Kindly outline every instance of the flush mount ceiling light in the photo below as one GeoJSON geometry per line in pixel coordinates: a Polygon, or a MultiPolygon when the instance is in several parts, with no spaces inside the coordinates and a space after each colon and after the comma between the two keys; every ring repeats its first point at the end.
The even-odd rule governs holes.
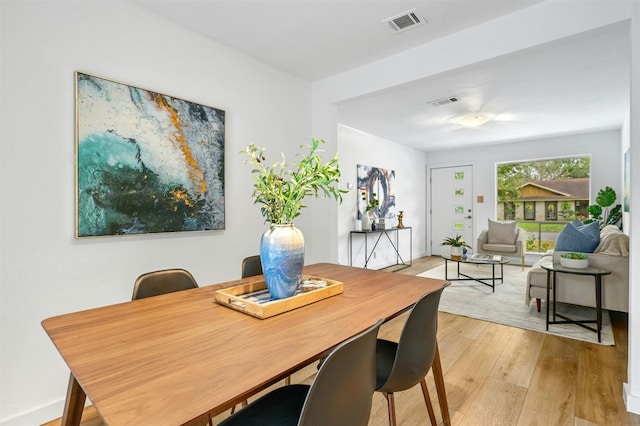
{"type": "Polygon", "coordinates": [[[488,113],[474,113],[456,117],[454,120],[454,122],[462,126],[467,127],[475,127],[480,126],[484,124],[493,118],[493,115],[488,113]]]}

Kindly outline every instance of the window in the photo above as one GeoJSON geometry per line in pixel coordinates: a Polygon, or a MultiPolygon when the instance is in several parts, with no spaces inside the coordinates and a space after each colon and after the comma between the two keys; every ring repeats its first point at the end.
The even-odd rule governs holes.
{"type": "Polygon", "coordinates": [[[545,204],[545,219],[548,220],[557,220],[558,215],[557,214],[557,201],[546,201],[545,204]]]}
{"type": "Polygon", "coordinates": [[[496,164],[496,186],[497,190],[496,199],[496,217],[514,220],[537,221],[564,221],[571,220],[575,217],[588,217],[588,205],[590,182],[590,170],[591,160],[590,156],[542,159],[537,160],[496,164]]]}
{"type": "Polygon", "coordinates": [[[535,202],[525,201],[524,204],[524,219],[527,220],[535,220],[535,202]]]}

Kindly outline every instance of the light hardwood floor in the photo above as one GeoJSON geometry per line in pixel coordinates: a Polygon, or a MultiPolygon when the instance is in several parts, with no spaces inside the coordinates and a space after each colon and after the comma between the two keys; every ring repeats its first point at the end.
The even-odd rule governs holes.
{"type": "MultiPolygon", "coordinates": [[[[627,379],[627,315],[616,313],[611,314],[616,345],[611,347],[592,344],[444,313],[439,313],[438,338],[451,417],[453,425],[599,425],[603,426],[624,425],[640,426],[640,417],[626,412],[622,396],[622,384],[627,379]]],[[[427,413],[419,385],[409,390],[396,394],[396,406],[399,425],[428,425],[427,413]]],[[[369,426],[388,425],[386,402],[382,395],[375,393],[369,426]]],[[[440,265],[442,261],[440,257],[426,257],[414,260],[412,267],[396,272],[415,275],[440,265]]],[[[390,339],[397,338],[405,320],[403,315],[383,325],[379,336],[390,339]]],[[[292,376],[292,382],[310,382],[316,369],[315,364],[299,371],[292,376]]],[[[82,426],[102,426],[99,416],[88,406],[83,417],[82,426]]],[[[430,372],[427,380],[437,419],[441,421],[433,379],[430,372]]],[[[61,424],[58,418],[44,426],[53,426],[61,424]]],[[[226,414],[215,418],[214,422],[221,420],[226,414]]]]}

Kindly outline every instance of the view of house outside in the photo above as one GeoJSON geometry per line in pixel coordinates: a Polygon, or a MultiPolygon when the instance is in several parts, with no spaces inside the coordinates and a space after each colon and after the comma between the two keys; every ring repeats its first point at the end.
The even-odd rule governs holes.
{"type": "Polygon", "coordinates": [[[558,233],[571,221],[577,218],[581,220],[588,218],[588,212],[590,188],[590,156],[533,161],[529,162],[505,163],[497,165],[497,215],[499,220],[517,220],[519,227],[528,233],[526,252],[543,252],[554,248],[558,233]]]}

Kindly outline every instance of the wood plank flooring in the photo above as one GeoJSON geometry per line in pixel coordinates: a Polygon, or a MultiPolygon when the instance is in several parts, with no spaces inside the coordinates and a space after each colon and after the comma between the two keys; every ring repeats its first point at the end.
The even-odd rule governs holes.
{"type": "MultiPolygon", "coordinates": [[[[622,396],[622,384],[627,379],[627,314],[610,313],[616,345],[611,347],[592,344],[440,312],[438,335],[440,351],[451,417],[453,425],[511,425],[640,426],[640,417],[626,412],[622,396]]],[[[420,387],[416,387],[396,394],[396,406],[399,425],[428,425],[428,418],[420,387]]],[[[383,396],[375,393],[369,426],[387,425],[387,406],[383,396]]],[[[414,260],[412,266],[396,272],[415,275],[440,265],[443,259],[437,257],[426,257],[414,260]]],[[[407,316],[403,315],[383,325],[379,333],[383,338],[397,339],[407,316]]],[[[315,363],[295,373],[291,382],[310,382],[316,369],[315,363]]],[[[103,426],[93,407],[87,407],[83,417],[82,426],[103,426]]],[[[436,418],[441,421],[433,379],[429,372],[427,382],[436,412],[436,418]]],[[[56,426],[61,423],[59,418],[44,425],[56,426]]],[[[214,423],[224,418],[226,414],[215,418],[214,423]]]]}

